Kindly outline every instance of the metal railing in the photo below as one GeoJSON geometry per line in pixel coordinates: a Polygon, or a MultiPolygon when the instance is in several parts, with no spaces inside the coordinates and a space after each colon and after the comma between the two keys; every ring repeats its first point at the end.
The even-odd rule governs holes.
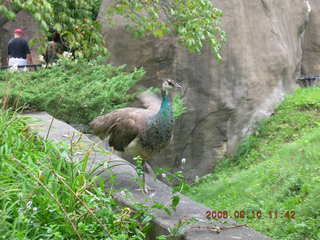
{"type": "Polygon", "coordinates": [[[26,64],[26,65],[10,66],[0,66],[0,70],[3,70],[13,68],[11,67],[23,68],[27,67],[28,68],[34,68],[34,70],[37,70],[38,67],[42,67],[42,64],[26,64]]]}
{"type": "Polygon", "coordinates": [[[299,78],[298,77],[297,82],[298,84],[303,87],[307,87],[314,86],[316,84],[316,80],[320,80],[320,76],[303,76],[299,78]]]}

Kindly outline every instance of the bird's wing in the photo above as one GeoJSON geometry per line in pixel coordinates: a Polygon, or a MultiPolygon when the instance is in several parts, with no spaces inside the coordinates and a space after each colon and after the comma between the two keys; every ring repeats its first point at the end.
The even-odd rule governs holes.
{"type": "Polygon", "coordinates": [[[161,103],[161,99],[155,94],[149,91],[142,92],[144,93],[139,94],[138,99],[140,100],[144,107],[153,112],[157,112],[159,110],[161,103]]]}
{"type": "Polygon", "coordinates": [[[118,151],[124,151],[125,147],[127,147],[130,143],[132,141],[138,136],[139,130],[135,121],[135,120],[129,118],[125,119],[118,118],[116,121],[111,127],[110,130],[109,145],[118,151]]]}
{"type": "Polygon", "coordinates": [[[102,138],[109,136],[109,145],[113,147],[118,151],[124,151],[124,148],[135,138],[139,135],[139,131],[142,131],[144,126],[145,120],[151,115],[150,111],[144,109],[132,108],[123,108],[102,116],[95,118],[90,124],[94,134],[102,138]]]}

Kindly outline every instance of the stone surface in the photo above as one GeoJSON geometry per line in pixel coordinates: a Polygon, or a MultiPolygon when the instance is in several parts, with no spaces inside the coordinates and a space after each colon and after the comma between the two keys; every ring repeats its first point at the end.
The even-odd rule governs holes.
{"type": "MultiPolygon", "coordinates": [[[[23,29],[25,32],[25,39],[29,40],[34,38],[39,37],[39,27],[37,23],[32,17],[31,15],[26,12],[22,11],[21,11],[16,15],[16,19],[8,22],[2,26],[0,26],[0,65],[5,66],[7,65],[7,44],[8,42],[13,36],[14,29],[19,28],[23,29]]],[[[31,46],[32,55],[34,60],[34,64],[38,62],[38,55],[36,52],[36,46],[32,47],[31,46]]]]}
{"type": "MultiPolygon", "coordinates": [[[[297,87],[295,80],[301,75],[302,47],[302,39],[310,17],[306,0],[284,0],[280,1],[266,0],[253,1],[243,0],[214,1],[217,7],[224,11],[223,28],[226,32],[228,39],[222,51],[223,63],[217,63],[207,49],[201,54],[191,54],[178,44],[174,37],[137,39],[133,39],[130,33],[126,32],[123,27],[128,22],[119,16],[115,17],[116,26],[111,26],[103,18],[103,11],[113,1],[104,0],[99,16],[103,26],[103,32],[111,55],[110,62],[117,65],[128,64],[128,68],[143,66],[148,73],[142,83],[146,86],[160,86],[157,72],[161,72],[160,76],[170,76],[183,83],[186,87],[184,94],[188,109],[188,113],[178,121],[172,145],[152,162],[153,167],[168,167],[177,170],[182,170],[189,179],[211,172],[217,160],[225,153],[234,153],[237,145],[242,139],[254,129],[256,122],[266,117],[272,113],[275,106],[283,97],[297,87]],[[182,167],[181,158],[186,158],[186,164],[182,167]]],[[[318,5],[316,0],[312,3],[318,5]]]]}
{"type": "MultiPolygon", "coordinates": [[[[213,221],[209,224],[205,218],[205,214],[208,208],[191,200],[181,194],[181,199],[176,211],[170,216],[160,210],[154,211],[154,226],[148,238],[148,239],[153,240],[159,235],[168,233],[169,229],[174,227],[181,221],[196,217],[197,222],[186,226],[182,235],[171,239],[198,240],[230,240],[234,239],[243,240],[268,240],[269,238],[246,227],[237,227],[228,229],[224,229],[218,234],[209,229],[218,226],[222,227],[227,226],[233,226],[237,223],[230,219],[224,219],[228,224],[222,224],[222,221],[213,221]]],[[[120,191],[113,196],[122,204],[130,206],[135,202],[145,203],[150,206],[154,201],[169,206],[171,199],[171,191],[169,187],[163,183],[147,175],[147,185],[155,191],[148,196],[137,190],[138,186],[133,179],[137,176],[133,166],[129,163],[115,155],[110,153],[104,153],[100,151],[91,151],[88,160],[88,172],[97,164],[106,163],[110,166],[114,166],[111,173],[110,168],[99,168],[96,172],[107,181],[111,174],[115,174],[117,184],[113,187],[120,190],[126,189],[131,193],[129,197],[124,191],[120,191]]],[[[28,126],[41,137],[59,143],[70,144],[71,141],[77,141],[78,143],[77,153],[74,159],[81,159],[86,152],[91,148],[96,149],[96,144],[69,125],[56,119],[45,112],[26,114],[24,115],[30,117],[28,126]],[[76,140],[81,136],[80,141],[76,140]]]]}
{"type": "Polygon", "coordinates": [[[310,8],[311,11],[309,24],[307,25],[303,47],[302,74],[304,76],[320,76],[320,0],[309,0],[310,8]]]}

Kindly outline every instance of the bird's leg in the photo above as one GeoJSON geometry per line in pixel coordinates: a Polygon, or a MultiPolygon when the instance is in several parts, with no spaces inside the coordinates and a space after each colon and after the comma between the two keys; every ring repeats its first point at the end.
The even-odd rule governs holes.
{"type": "Polygon", "coordinates": [[[146,173],[148,170],[146,161],[143,161],[143,173],[142,177],[143,187],[143,191],[146,195],[147,194],[154,191],[154,190],[149,187],[148,186],[146,183],[146,173]]]}
{"type": "Polygon", "coordinates": [[[140,189],[137,190],[142,191],[146,194],[148,194],[149,193],[151,189],[149,188],[148,187],[146,183],[146,171],[148,170],[146,161],[142,157],[138,155],[138,156],[133,159],[134,160],[136,164],[135,165],[136,172],[138,176],[140,189]]]}

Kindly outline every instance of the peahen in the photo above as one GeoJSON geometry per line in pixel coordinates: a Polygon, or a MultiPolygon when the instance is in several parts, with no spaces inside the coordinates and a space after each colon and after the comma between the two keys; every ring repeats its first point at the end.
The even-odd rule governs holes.
{"type": "Polygon", "coordinates": [[[146,108],[136,108],[130,107],[119,109],[105,115],[95,118],[90,124],[93,133],[103,139],[108,138],[109,144],[112,147],[116,150],[127,154],[132,157],[141,156],[144,161],[144,168],[143,179],[144,191],[147,192],[145,181],[146,162],[168,145],[172,136],[172,134],[174,123],[174,118],[171,101],[169,95],[169,90],[176,88],[181,88],[181,86],[172,79],[164,79],[161,92],[162,96],[162,101],[150,94],[141,94],[140,99],[146,108]]]}

